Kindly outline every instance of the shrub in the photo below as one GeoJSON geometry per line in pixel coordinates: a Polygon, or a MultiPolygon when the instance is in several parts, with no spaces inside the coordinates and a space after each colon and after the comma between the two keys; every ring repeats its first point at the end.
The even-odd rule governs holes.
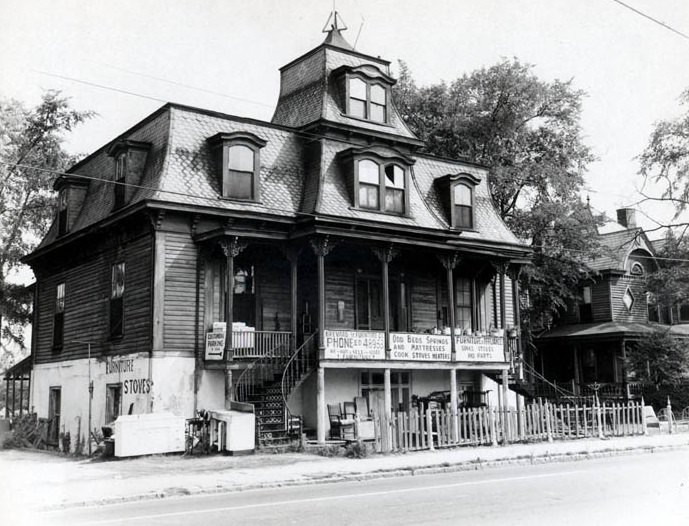
{"type": "Polygon", "coordinates": [[[345,456],[349,458],[357,458],[359,459],[368,457],[371,453],[371,450],[368,445],[362,442],[352,442],[346,446],[345,451],[345,456]]]}

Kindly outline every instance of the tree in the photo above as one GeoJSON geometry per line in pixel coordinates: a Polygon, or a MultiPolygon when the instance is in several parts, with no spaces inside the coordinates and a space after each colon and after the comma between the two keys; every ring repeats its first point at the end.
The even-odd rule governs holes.
{"type": "Polygon", "coordinates": [[[689,88],[680,95],[680,105],[687,110],[684,114],[673,120],[660,121],[655,124],[648,144],[639,158],[640,164],[640,174],[645,178],[665,185],[665,190],[660,197],[645,196],[649,200],[662,200],[670,202],[675,206],[677,213],[675,220],[679,214],[687,209],[689,202],[689,88]]]}
{"type": "Polygon", "coordinates": [[[47,91],[35,108],[27,108],[17,100],[0,100],[0,344],[0,366],[7,366],[15,350],[24,348],[23,330],[31,318],[31,299],[29,290],[13,278],[21,267],[20,258],[32,250],[48,230],[54,215],[54,193],[51,188],[55,177],[47,170],[63,171],[77,160],[62,148],[63,134],[91,117],[94,112],[86,111],[77,111],[71,108],[68,100],[57,91],[47,91]]]}
{"type": "Polygon", "coordinates": [[[513,59],[463,75],[453,82],[417,87],[406,65],[401,62],[399,80],[394,92],[396,104],[404,120],[425,143],[430,154],[467,159],[490,166],[490,190],[499,214],[519,237],[530,242],[534,252],[534,265],[526,268],[520,281],[529,294],[531,307],[523,318],[523,327],[529,335],[531,325],[549,326],[576,291],[576,285],[590,275],[584,261],[596,253],[597,236],[591,234],[601,217],[594,217],[578,196],[584,185],[583,172],[594,157],[581,137],[580,116],[584,92],[574,89],[572,81],[544,82],[534,75],[532,66],[513,59]]]}
{"type": "Polygon", "coordinates": [[[667,328],[656,330],[642,337],[637,344],[628,348],[626,362],[627,367],[637,380],[651,384],[655,387],[678,385],[685,381],[689,374],[689,353],[686,348],[686,343],[677,338],[672,336],[667,328]]]}
{"type": "Polygon", "coordinates": [[[648,275],[646,284],[648,292],[652,293],[659,304],[673,308],[679,305],[689,305],[689,240],[683,236],[678,236],[669,228],[664,239],[660,244],[660,248],[656,252],[656,258],[659,264],[657,269],[648,275]]]}

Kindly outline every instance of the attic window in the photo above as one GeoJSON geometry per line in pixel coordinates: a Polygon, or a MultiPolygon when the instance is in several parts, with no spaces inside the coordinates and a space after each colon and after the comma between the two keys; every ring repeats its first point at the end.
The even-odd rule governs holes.
{"type": "Polygon", "coordinates": [[[475,188],[480,182],[479,178],[471,174],[465,173],[459,174],[450,174],[437,179],[435,183],[437,187],[440,199],[448,213],[448,220],[452,229],[463,230],[471,230],[475,229],[475,188]]]}
{"type": "Polygon", "coordinates": [[[644,274],[644,269],[642,265],[638,262],[635,262],[631,267],[631,274],[639,276],[644,274]]]}
{"type": "Polygon", "coordinates": [[[215,157],[216,173],[223,198],[250,201],[260,201],[260,149],[265,146],[266,141],[248,132],[233,132],[231,133],[221,133],[209,138],[208,142],[212,149],[215,157]]]}
{"type": "Polygon", "coordinates": [[[117,209],[122,207],[125,203],[126,167],[126,152],[121,152],[116,158],[116,169],[114,189],[114,208],[117,209]]]}
{"type": "Polygon", "coordinates": [[[454,228],[473,229],[473,188],[466,184],[462,183],[454,184],[453,191],[453,219],[452,223],[454,228]]]}
{"type": "Polygon", "coordinates": [[[403,215],[407,212],[408,206],[407,170],[397,163],[391,162],[379,162],[369,159],[362,159],[355,163],[355,172],[356,198],[355,207],[383,212],[403,215]]]}
{"type": "Polygon", "coordinates": [[[127,190],[139,184],[144,171],[148,153],[151,147],[151,143],[123,139],[113,144],[107,153],[114,158],[115,162],[112,185],[113,189],[113,210],[117,210],[126,205],[128,200],[132,197],[132,192],[127,190]]]}

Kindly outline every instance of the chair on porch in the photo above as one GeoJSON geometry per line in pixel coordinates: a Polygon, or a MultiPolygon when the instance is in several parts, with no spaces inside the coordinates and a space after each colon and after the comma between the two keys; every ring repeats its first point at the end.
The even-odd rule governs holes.
{"type": "Polygon", "coordinates": [[[349,419],[354,419],[356,415],[355,403],[352,401],[345,401],[344,403],[343,401],[343,406],[344,418],[349,419]]]}
{"type": "Polygon", "coordinates": [[[366,397],[355,397],[354,402],[355,406],[355,410],[359,415],[360,419],[368,419],[370,416],[368,401],[366,397]]]}
{"type": "Polygon", "coordinates": [[[355,428],[355,423],[353,419],[348,419],[343,416],[340,404],[328,404],[327,408],[329,417],[330,427],[330,439],[349,440],[353,440],[355,437],[354,426],[355,428]]]}

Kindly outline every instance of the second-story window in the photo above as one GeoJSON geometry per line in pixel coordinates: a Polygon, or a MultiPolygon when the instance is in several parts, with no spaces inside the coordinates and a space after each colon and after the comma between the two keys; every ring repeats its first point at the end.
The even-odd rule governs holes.
{"type": "Polygon", "coordinates": [[[126,176],[126,153],[124,152],[116,156],[116,168],[114,190],[114,208],[120,208],[125,204],[126,176]]]}
{"type": "Polygon", "coordinates": [[[456,327],[466,330],[472,329],[472,301],[471,280],[467,278],[457,278],[455,286],[455,318],[456,327]]]}
{"type": "Polygon", "coordinates": [[[378,83],[368,82],[358,77],[350,77],[348,80],[348,89],[347,112],[350,116],[382,123],[387,122],[387,105],[388,91],[386,87],[378,83]]]}
{"type": "Polygon", "coordinates": [[[124,303],[125,281],[125,262],[120,262],[112,265],[111,274],[110,317],[109,315],[110,327],[110,338],[118,338],[124,335],[124,303]]]}
{"type": "Polygon", "coordinates": [[[62,349],[64,340],[64,324],[65,302],[65,283],[63,282],[56,285],[56,297],[54,311],[53,340],[53,349],[58,350],[62,349]]]}
{"type": "Polygon", "coordinates": [[[579,319],[580,323],[589,323],[593,321],[592,308],[592,290],[590,286],[587,286],[582,288],[581,300],[579,304],[579,319]]]}

